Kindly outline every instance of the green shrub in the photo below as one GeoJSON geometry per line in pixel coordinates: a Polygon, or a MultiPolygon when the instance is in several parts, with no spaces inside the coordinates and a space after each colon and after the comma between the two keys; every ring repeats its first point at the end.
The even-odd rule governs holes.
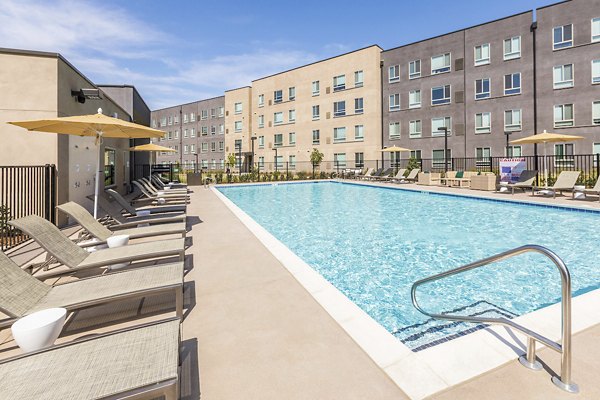
{"type": "Polygon", "coordinates": [[[11,227],[7,224],[10,219],[10,209],[7,205],[3,205],[1,206],[0,207],[0,233],[5,233],[9,232],[11,227]]]}
{"type": "Polygon", "coordinates": [[[304,171],[299,171],[297,174],[299,180],[306,180],[308,176],[308,173],[304,171]]]}

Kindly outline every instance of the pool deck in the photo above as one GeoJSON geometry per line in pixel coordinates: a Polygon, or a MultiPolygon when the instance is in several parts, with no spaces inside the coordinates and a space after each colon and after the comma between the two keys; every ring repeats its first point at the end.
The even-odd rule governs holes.
{"type": "MultiPolygon", "coordinates": [[[[212,190],[195,187],[188,210],[189,246],[186,252],[185,301],[186,312],[182,328],[183,334],[181,398],[190,400],[233,399],[396,399],[420,398],[439,399],[499,399],[516,398],[539,399],[600,399],[598,376],[600,368],[600,325],[577,324],[579,332],[573,336],[573,380],[580,385],[581,391],[577,397],[558,390],[550,382],[551,373],[547,371],[534,372],[525,369],[515,360],[503,361],[491,370],[454,384],[449,377],[442,387],[424,377],[414,385],[428,389],[429,384],[437,388],[408,396],[385,371],[326,310],[314,296],[220,199],[212,190]]],[[[130,325],[173,315],[173,299],[169,296],[156,296],[143,302],[135,301],[122,302],[118,306],[98,307],[76,313],[61,341],[88,334],[90,325],[100,331],[130,325]]],[[[459,351],[430,353],[430,365],[454,369],[462,365],[468,368],[472,356],[459,351]]],[[[402,185],[407,189],[439,191],[506,199],[530,200],[529,195],[504,195],[466,190],[409,185],[402,185]]],[[[537,354],[549,369],[559,371],[559,354],[543,348],[537,354]]],[[[535,198],[541,203],[579,205],[600,209],[598,202],[535,198]]],[[[3,330],[0,334],[0,358],[15,354],[14,344],[3,330]]],[[[575,319],[588,321],[600,318],[600,308],[590,308],[582,315],[574,315],[575,319]]],[[[407,360],[397,365],[396,372],[420,369],[407,360]]],[[[460,347],[469,347],[470,335],[453,341],[460,347]]],[[[512,336],[498,331],[499,336],[512,336]]]]}

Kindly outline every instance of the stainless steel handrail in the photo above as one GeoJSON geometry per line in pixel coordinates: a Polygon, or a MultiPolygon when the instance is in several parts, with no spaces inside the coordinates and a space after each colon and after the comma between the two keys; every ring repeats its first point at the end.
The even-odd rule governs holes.
{"type": "Polygon", "coordinates": [[[555,385],[568,392],[576,394],[579,390],[577,384],[571,382],[571,280],[569,271],[562,259],[549,249],[538,245],[526,245],[450,270],[416,281],[411,288],[412,305],[420,312],[432,318],[458,321],[493,324],[508,326],[521,332],[528,337],[527,352],[526,357],[522,356],[518,359],[523,365],[531,369],[539,370],[543,367],[535,358],[535,342],[538,341],[561,354],[561,370],[560,377],[553,376],[552,380],[555,385]],[[560,344],[554,341],[526,328],[507,318],[483,318],[430,313],[424,310],[418,303],[416,297],[417,288],[426,283],[435,281],[467,271],[516,256],[528,252],[536,252],[545,256],[553,262],[559,271],[561,278],[561,290],[562,331],[560,344]]]}

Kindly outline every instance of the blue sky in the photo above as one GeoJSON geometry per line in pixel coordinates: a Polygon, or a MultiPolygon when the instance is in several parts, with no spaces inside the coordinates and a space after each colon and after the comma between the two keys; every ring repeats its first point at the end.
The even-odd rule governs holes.
{"type": "Polygon", "coordinates": [[[196,1],[150,1],[146,0],[114,1],[65,1],[3,0],[0,9],[0,47],[59,52],[96,83],[134,84],[152,109],[222,95],[225,90],[250,84],[253,79],[373,44],[387,49],[553,3],[548,0],[456,0],[347,2],[334,0],[324,1],[196,1]]]}

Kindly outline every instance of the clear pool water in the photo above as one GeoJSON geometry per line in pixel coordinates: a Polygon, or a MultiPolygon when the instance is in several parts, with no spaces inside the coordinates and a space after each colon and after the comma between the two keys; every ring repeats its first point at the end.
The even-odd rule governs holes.
{"type": "MultiPolygon", "coordinates": [[[[417,280],[525,244],[539,244],[552,249],[564,260],[571,271],[574,296],[600,287],[600,249],[597,243],[600,213],[587,213],[561,209],[430,194],[405,190],[394,190],[331,182],[224,187],[219,190],[400,340],[416,351],[474,330],[473,325],[429,320],[413,308],[410,298],[410,286],[417,280]]],[[[560,301],[560,277],[552,264],[540,255],[529,254],[521,256],[425,286],[419,291],[420,302],[428,309],[435,312],[446,311],[475,315],[514,317],[560,301]]]]}

